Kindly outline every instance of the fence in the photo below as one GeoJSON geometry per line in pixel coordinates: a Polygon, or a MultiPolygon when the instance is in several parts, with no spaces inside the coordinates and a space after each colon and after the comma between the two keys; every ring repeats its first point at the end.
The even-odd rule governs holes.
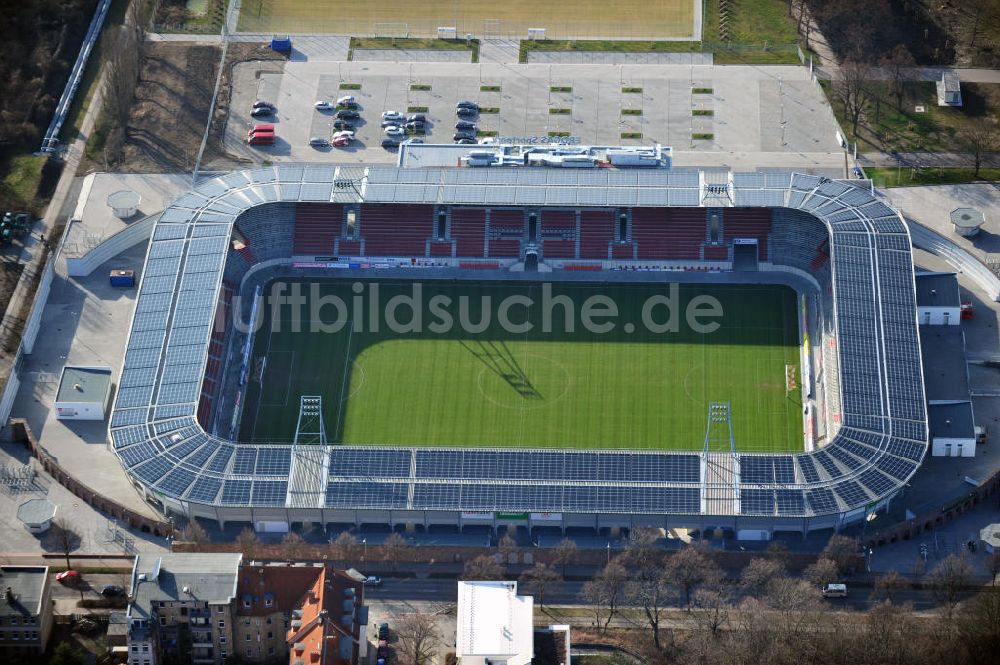
{"type": "Polygon", "coordinates": [[[173,533],[172,525],[166,522],[149,518],[98,493],[63,469],[58,463],[36,439],[27,422],[23,419],[11,419],[10,425],[13,439],[26,443],[45,471],[57,482],[96,509],[125,523],[131,527],[157,536],[164,537],[173,533]]]}
{"type": "Polygon", "coordinates": [[[41,152],[54,152],[58,146],[58,136],[73,98],[82,79],[90,55],[99,37],[111,0],[102,0],[91,22],[77,58],[58,104],[52,120],[43,138],[41,148],[41,152]]]}

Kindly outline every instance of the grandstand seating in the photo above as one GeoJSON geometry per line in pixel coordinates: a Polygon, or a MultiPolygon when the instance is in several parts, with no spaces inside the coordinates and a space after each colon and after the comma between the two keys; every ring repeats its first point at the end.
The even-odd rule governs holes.
{"type": "Polygon", "coordinates": [[[772,226],[772,214],[770,209],[748,208],[729,208],[724,211],[723,220],[723,237],[725,241],[730,242],[735,239],[758,239],[758,256],[761,261],[766,261],[768,256],[768,239],[772,226]]]}
{"type": "Polygon", "coordinates": [[[369,256],[425,256],[427,240],[433,235],[434,215],[434,205],[396,204],[364,204],[360,210],[360,236],[365,240],[365,254],[369,256]]]}
{"type": "Polygon", "coordinates": [[[579,258],[607,259],[609,255],[609,244],[614,238],[615,217],[612,210],[580,210],[580,241],[579,258]]]}
{"type": "Polygon", "coordinates": [[[490,212],[488,257],[505,258],[517,257],[520,255],[521,241],[524,235],[524,211],[520,209],[492,209],[490,212]]]}
{"type": "Polygon", "coordinates": [[[726,261],[729,257],[729,245],[704,245],[704,259],[708,261],[726,261]]]}
{"type": "Polygon", "coordinates": [[[293,252],[297,255],[328,255],[333,253],[335,237],[340,236],[343,216],[343,206],[329,203],[296,203],[295,210],[294,246],[293,252]]]}
{"type": "Polygon", "coordinates": [[[814,273],[829,272],[829,234],[827,228],[811,215],[795,210],[780,208],[774,210],[773,216],[774,220],[769,238],[769,243],[775,256],[780,257],[781,263],[793,266],[814,273]]]}
{"type": "Polygon", "coordinates": [[[356,239],[342,239],[337,242],[338,254],[344,256],[359,256],[362,254],[361,247],[361,241],[356,239]]]}
{"type": "Polygon", "coordinates": [[[454,207],[451,211],[451,237],[456,241],[456,256],[463,257],[485,257],[486,210],[481,208],[474,208],[454,207]]]}
{"type": "Polygon", "coordinates": [[[232,283],[223,282],[216,309],[215,322],[211,335],[208,350],[208,359],[205,369],[197,414],[198,422],[205,429],[210,431],[211,419],[215,411],[215,400],[223,363],[225,358],[227,335],[232,316],[231,311],[231,305],[236,288],[232,283]]]}
{"type": "Polygon", "coordinates": [[[295,205],[288,203],[275,203],[257,206],[249,209],[238,217],[235,225],[246,244],[242,251],[229,253],[223,279],[237,285],[252,264],[279,258],[286,258],[292,255],[293,247],[293,234],[295,215],[295,205]]]}
{"type": "Polygon", "coordinates": [[[617,260],[630,260],[635,259],[633,243],[614,243],[611,247],[611,258],[617,260]]]}
{"type": "Polygon", "coordinates": [[[540,237],[542,241],[544,256],[548,258],[575,258],[576,252],[576,210],[542,210],[541,215],[541,226],[540,237]]]}
{"type": "Polygon", "coordinates": [[[696,260],[701,258],[701,247],[706,239],[706,218],[704,208],[633,208],[631,238],[638,246],[638,259],[651,259],[696,260]]]}
{"type": "Polygon", "coordinates": [[[433,241],[429,243],[429,257],[452,257],[452,241],[433,241]]]}

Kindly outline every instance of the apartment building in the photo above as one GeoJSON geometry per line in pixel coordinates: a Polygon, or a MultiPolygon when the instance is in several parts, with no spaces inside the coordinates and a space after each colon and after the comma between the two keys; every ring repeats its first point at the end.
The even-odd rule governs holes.
{"type": "Polygon", "coordinates": [[[128,665],[157,665],[165,659],[173,657],[196,664],[222,665],[233,649],[233,609],[242,554],[172,553],[150,554],[140,553],[136,559],[132,574],[128,612],[128,665]]]}
{"type": "Polygon", "coordinates": [[[48,566],[0,566],[0,590],[2,594],[0,601],[0,662],[6,660],[5,653],[19,652],[24,655],[39,654],[45,651],[52,627],[52,607],[48,566]]]}
{"type": "Polygon", "coordinates": [[[290,647],[289,665],[356,665],[368,656],[368,609],[364,604],[364,576],[354,570],[343,571],[334,569],[328,565],[322,567],[321,574],[297,602],[292,612],[290,624],[286,639],[290,647]]]}

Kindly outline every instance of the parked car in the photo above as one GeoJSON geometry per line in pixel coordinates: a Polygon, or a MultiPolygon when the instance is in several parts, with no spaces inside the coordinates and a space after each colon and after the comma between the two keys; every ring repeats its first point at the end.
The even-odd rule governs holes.
{"type": "Polygon", "coordinates": [[[276,109],[275,105],[266,101],[258,100],[253,103],[252,108],[254,109],[261,108],[265,108],[269,109],[273,111],[276,109]]]}
{"type": "Polygon", "coordinates": [[[309,141],[309,145],[315,147],[327,147],[330,145],[330,141],[322,137],[312,137],[309,141]]]}
{"type": "Polygon", "coordinates": [[[476,140],[467,138],[463,138],[454,141],[455,144],[466,145],[472,145],[476,144],[476,140]]]}
{"type": "Polygon", "coordinates": [[[334,105],[330,102],[326,100],[315,101],[314,108],[317,110],[330,110],[334,109],[334,105]]]}
{"type": "Polygon", "coordinates": [[[68,586],[75,586],[82,580],[82,576],[76,570],[67,570],[57,574],[55,577],[56,581],[68,586]]]}
{"type": "Polygon", "coordinates": [[[386,646],[382,646],[380,640],[380,646],[378,646],[376,656],[377,654],[377,658],[387,658],[388,650],[386,646]]]}
{"type": "Polygon", "coordinates": [[[402,126],[402,121],[394,120],[383,120],[380,127],[384,128],[392,126],[402,126]]]}
{"type": "Polygon", "coordinates": [[[469,118],[474,117],[478,115],[478,110],[470,108],[463,107],[456,110],[456,112],[459,117],[469,118]]]}
{"type": "Polygon", "coordinates": [[[398,148],[401,142],[395,137],[387,137],[389,136],[383,138],[381,142],[381,147],[389,149],[394,148],[398,148]]]}
{"type": "Polygon", "coordinates": [[[387,136],[396,136],[401,137],[405,135],[405,130],[401,127],[397,125],[393,125],[385,128],[383,133],[387,136]]]}
{"type": "Polygon", "coordinates": [[[378,626],[378,638],[381,640],[387,640],[389,633],[389,627],[388,623],[380,623],[378,626]]]}
{"type": "Polygon", "coordinates": [[[378,576],[367,576],[364,582],[364,586],[375,586],[373,587],[381,586],[382,582],[381,578],[378,576]]]}
{"type": "Polygon", "coordinates": [[[402,113],[395,111],[384,111],[381,116],[383,121],[404,122],[404,117],[402,113]]]}
{"type": "Polygon", "coordinates": [[[265,123],[263,124],[257,124],[251,127],[248,131],[248,137],[258,133],[274,133],[275,129],[275,124],[265,123]]]}
{"type": "Polygon", "coordinates": [[[360,118],[360,115],[357,111],[349,109],[341,109],[335,112],[335,119],[348,120],[355,120],[360,118]]]}
{"type": "Polygon", "coordinates": [[[427,123],[426,115],[422,113],[418,113],[416,114],[411,114],[406,117],[406,122],[420,122],[427,123]]]}
{"type": "Polygon", "coordinates": [[[466,100],[461,100],[456,105],[456,109],[460,109],[464,108],[473,110],[478,111],[480,107],[474,102],[466,100]]]}
{"type": "Polygon", "coordinates": [[[258,117],[265,117],[273,115],[274,111],[272,107],[260,107],[256,108],[253,108],[250,113],[251,117],[257,118],[258,117]]]}
{"type": "Polygon", "coordinates": [[[455,130],[476,131],[477,128],[474,122],[463,120],[461,120],[455,123],[455,130]]]}
{"type": "Polygon", "coordinates": [[[332,147],[345,147],[349,145],[351,141],[351,139],[347,137],[339,137],[332,140],[332,147]]]}
{"type": "Polygon", "coordinates": [[[421,138],[415,137],[413,138],[409,138],[402,142],[404,143],[415,144],[423,144],[424,142],[425,141],[421,138]]]}
{"type": "Polygon", "coordinates": [[[409,122],[405,124],[405,129],[410,131],[417,132],[424,132],[426,127],[425,123],[421,122],[409,122]]]}
{"type": "Polygon", "coordinates": [[[107,598],[124,596],[126,592],[124,588],[118,585],[105,585],[101,590],[101,595],[107,598]]]}
{"type": "Polygon", "coordinates": [[[476,137],[474,132],[468,131],[458,131],[453,135],[453,140],[457,141],[463,139],[475,139],[476,137]]]}
{"type": "Polygon", "coordinates": [[[356,100],[353,96],[347,95],[348,96],[343,96],[337,99],[336,104],[338,107],[345,108],[356,108],[357,104],[356,100]]]}
{"type": "Polygon", "coordinates": [[[355,125],[345,120],[338,119],[334,121],[332,126],[336,130],[347,130],[351,131],[355,130],[355,125]]]}

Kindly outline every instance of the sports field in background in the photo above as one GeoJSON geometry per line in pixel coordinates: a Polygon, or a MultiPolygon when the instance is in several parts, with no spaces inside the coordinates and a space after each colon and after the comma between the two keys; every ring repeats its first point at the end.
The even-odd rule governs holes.
{"type": "Polygon", "coordinates": [[[462,38],[469,32],[476,38],[527,38],[528,28],[545,28],[547,38],[601,38],[644,39],[693,38],[696,4],[700,12],[701,0],[663,0],[656,2],[637,0],[565,0],[557,2],[534,2],[530,0],[461,0],[429,0],[415,4],[376,2],[341,3],[328,0],[243,0],[238,23],[239,31],[271,33],[327,33],[360,36],[437,36],[437,27],[455,27],[462,38]]]}
{"type": "MultiPolygon", "coordinates": [[[[335,332],[309,332],[309,322],[302,320],[299,332],[290,331],[290,313],[280,312],[280,331],[267,316],[255,339],[254,364],[242,422],[241,440],[288,441],[293,440],[301,395],[323,395],[326,436],[330,442],[373,445],[540,447],[592,449],[662,449],[699,450],[703,447],[709,401],[729,401],[738,451],[801,451],[803,447],[796,296],[788,287],[686,284],[679,287],[680,313],[694,295],[717,297],[723,312],[718,331],[704,335],[691,331],[681,315],[679,332],[654,334],[641,324],[643,303],[654,294],[667,294],[666,285],[555,284],[551,295],[568,295],[577,312],[575,332],[565,331],[563,308],[555,307],[551,334],[541,330],[542,293],[539,284],[427,282],[422,284],[423,328],[441,319],[429,308],[435,295],[453,299],[448,311],[459,320],[459,296],[469,297],[468,321],[482,321],[481,297],[493,299],[491,325],[480,333],[465,333],[457,325],[449,331],[399,335],[388,331],[381,315],[378,332],[354,331],[352,325],[335,332]],[[619,309],[614,331],[605,334],[582,331],[579,314],[585,301],[596,293],[610,297],[619,309]],[[530,313],[519,305],[508,310],[513,323],[534,322],[533,332],[511,334],[496,325],[499,302],[513,294],[530,297],[536,304],[530,313]]],[[[327,281],[317,285],[321,296],[336,295],[350,306],[354,293],[349,282],[327,281]]],[[[411,282],[379,282],[381,309],[395,295],[412,293],[411,282]]],[[[329,307],[320,314],[327,324],[336,321],[336,311],[329,307]]],[[[372,325],[369,310],[358,316],[367,330],[372,325]]],[[[409,322],[409,309],[404,307],[395,320],[409,322]]],[[[658,321],[666,318],[666,309],[653,310],[658,321]]]]}

